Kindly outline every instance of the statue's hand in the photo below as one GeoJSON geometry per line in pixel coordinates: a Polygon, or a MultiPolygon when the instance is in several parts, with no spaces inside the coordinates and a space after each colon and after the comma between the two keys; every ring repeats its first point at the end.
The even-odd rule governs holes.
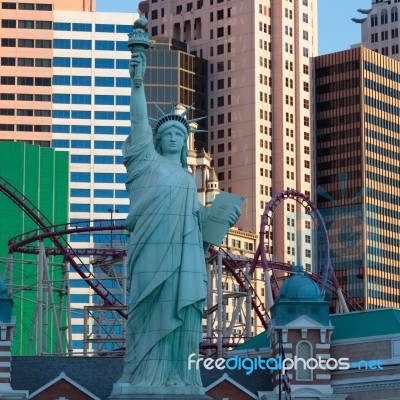
{"type": "Polygon", "coordinates": [[[143,82],[143,79],[146,67],[146,57],[143,51],[134,51],[132,54],[129,68],[129,72],[132,80],[133,80],[134,84],[136,87],[140,87],[143,82]]]}
{"type": "Polygon", "coordinates": [[[241,210],[239,206],[235,206],[235,207],[234,211],[230,214],[228,219],[230,226],[236,225],[235,224],[239,218],[241,214],[241,210]]]}

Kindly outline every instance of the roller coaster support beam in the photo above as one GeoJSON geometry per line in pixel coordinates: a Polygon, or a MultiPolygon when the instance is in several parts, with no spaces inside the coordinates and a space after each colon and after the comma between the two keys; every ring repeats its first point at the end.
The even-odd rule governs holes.
{"type": "Polygon", "coordinates": [[[340,287],[338,288],[336,293],[339,301],[339,303],[344,313],[345,312],[349,312],[349,309],[346,302],[341,289],[340,287]]]}
{"type": "Polygon", "coordinates": [[[222,329],[223,331],[222,311],[223,303],[222,305],[223,299],[222,276],[222,259],[223,255],[221,250],[219,249],[217,259],[217,318],[218,322],[217,331],[217,357],[220,358],[224,355],[222,354],[223,348],[223,334],[222,329]]]}
{"type": "MultiPolygon", "coordinates": [[[[63,266],[63,288],[65,288],[65,293],[67,298],[66,302],[67,308],[66,307],[67,328],[68,326],[67,333],[67,347],[68,353],[69,355],[73,355],[72,341],[72,332],[71,328],[72,324],[71,309],[70,289],[69,280],[69,272],[68,274],[69,263],[64,261],[63,266]]],[[[61,301],[60,302],[62,307],[63,302],[61,301]]]]}
{"type": "MultiPolygon", "coordinates": [[[[62,348],[62,344],[60,324],[60,317],[57,313],[53,290],[51,289],[49,269],[48,265],[48,261],[44,250],[42,253],[44,258],[43,259],[43,265],[44,267],[43,272],[43,276],[46,289],[48,292],[48,298],[50,302],[50,306],[53,316],[53,320],[55,325],[56,337],[57,340],[56,345],[56,351],[57,355],[63,355],[62,348]]],[[[48,303],[49,302],[45,303],[46,315],[46,320],[48,317],[48,303]]],[[[38,244],[44,248],[43,241],[40,241],[38,244]]]]}
{"type": "Polygon", "coordinates": [[[36,351],[38,356],[41,356],[43,351],[43,345],[42,347],[43,341],[42,332],[43,320],[43,287],[44,269],[43,260],[45,256],[45,251],[43,241],[39,241],[39,250],[38,281],[37,288],[38,286],[37,297],[37,309],[36,332],[36,337],[37,343],[36,345],[37,349],[36,351]]]}
{"type": "Polygon", "coordinates": [[[251,338],[251,331],[252,323],[251,319],[252,311],[252,293],[249,287],[249,281],[250,283],[251,276],[249,272],[250,268],[250,265],[246,265],[246,270],[245,275],[247,278],[245,285],[247,290],[246,295],[246,319],[245,323],[246,335],[247,338],[251,338]]]}
{"type": "Polygon", "coordinates": [[[10,297],[12,297],[13,287],[12,280],[13,282],[13,267],[12,269],[13,261],[13,253],[9,253],[8,255],[6,268],[4,269],[2,279],[5,283],[8,279],[8,293],[10,297]]]}

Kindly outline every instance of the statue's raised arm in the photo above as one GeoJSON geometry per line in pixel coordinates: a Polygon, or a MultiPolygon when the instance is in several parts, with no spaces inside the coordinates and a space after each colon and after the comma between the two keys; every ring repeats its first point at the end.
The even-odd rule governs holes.
{"type": "Polygon", "coordinates": [[[131,118],[131,133],[136,139],[143,135],[148,135],[149,129],[147,107],[143,81],[146,68],[146,58],[144,50],[150,47],[150,39],[145,29],[147,25],[147,20],[143,15],[139,20],[135,21],[133,32],[130,35],[128,45],[132,54],[130,62],[129,71],[132,82],[130,106],[131,118]]]}

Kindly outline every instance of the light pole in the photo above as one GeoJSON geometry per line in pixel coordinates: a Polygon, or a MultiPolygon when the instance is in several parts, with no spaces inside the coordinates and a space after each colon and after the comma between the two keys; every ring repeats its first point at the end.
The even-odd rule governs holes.
{"type": "MultiPolygon", "coordinates": [[[[113,208],[109,208],[108,211],[111,215],[111,226],[113,226],[114,225],[113,214],[119,212],[118,210],[113,208]]],[[[110,240],[111,248],[113,248],[113,231],[111,228],[110,233],[110,240]]]]}

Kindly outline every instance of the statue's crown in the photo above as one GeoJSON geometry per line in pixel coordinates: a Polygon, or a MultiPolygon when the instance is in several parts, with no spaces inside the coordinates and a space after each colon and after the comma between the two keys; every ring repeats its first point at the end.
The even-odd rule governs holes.
{"type": "Polygon", "coordinates": [[[186,116],[193,107],[193,104],[185,109],[181,104],[175,106],[173,103],[171,113],[164,113],[156,104],[156,106],[161,113],[163,115],[158,119],[149,118],[150,121],[154,123],[153,130],[154,135],[156,135],[162,125],[170,121],[175,121],[182,124],[186,130],[187,134],[191,132],[207,132],[204,130],[200,130],[195,128],[193,123],[206,118],[205,116],[193,119],[187,119],[186,116]]]}

